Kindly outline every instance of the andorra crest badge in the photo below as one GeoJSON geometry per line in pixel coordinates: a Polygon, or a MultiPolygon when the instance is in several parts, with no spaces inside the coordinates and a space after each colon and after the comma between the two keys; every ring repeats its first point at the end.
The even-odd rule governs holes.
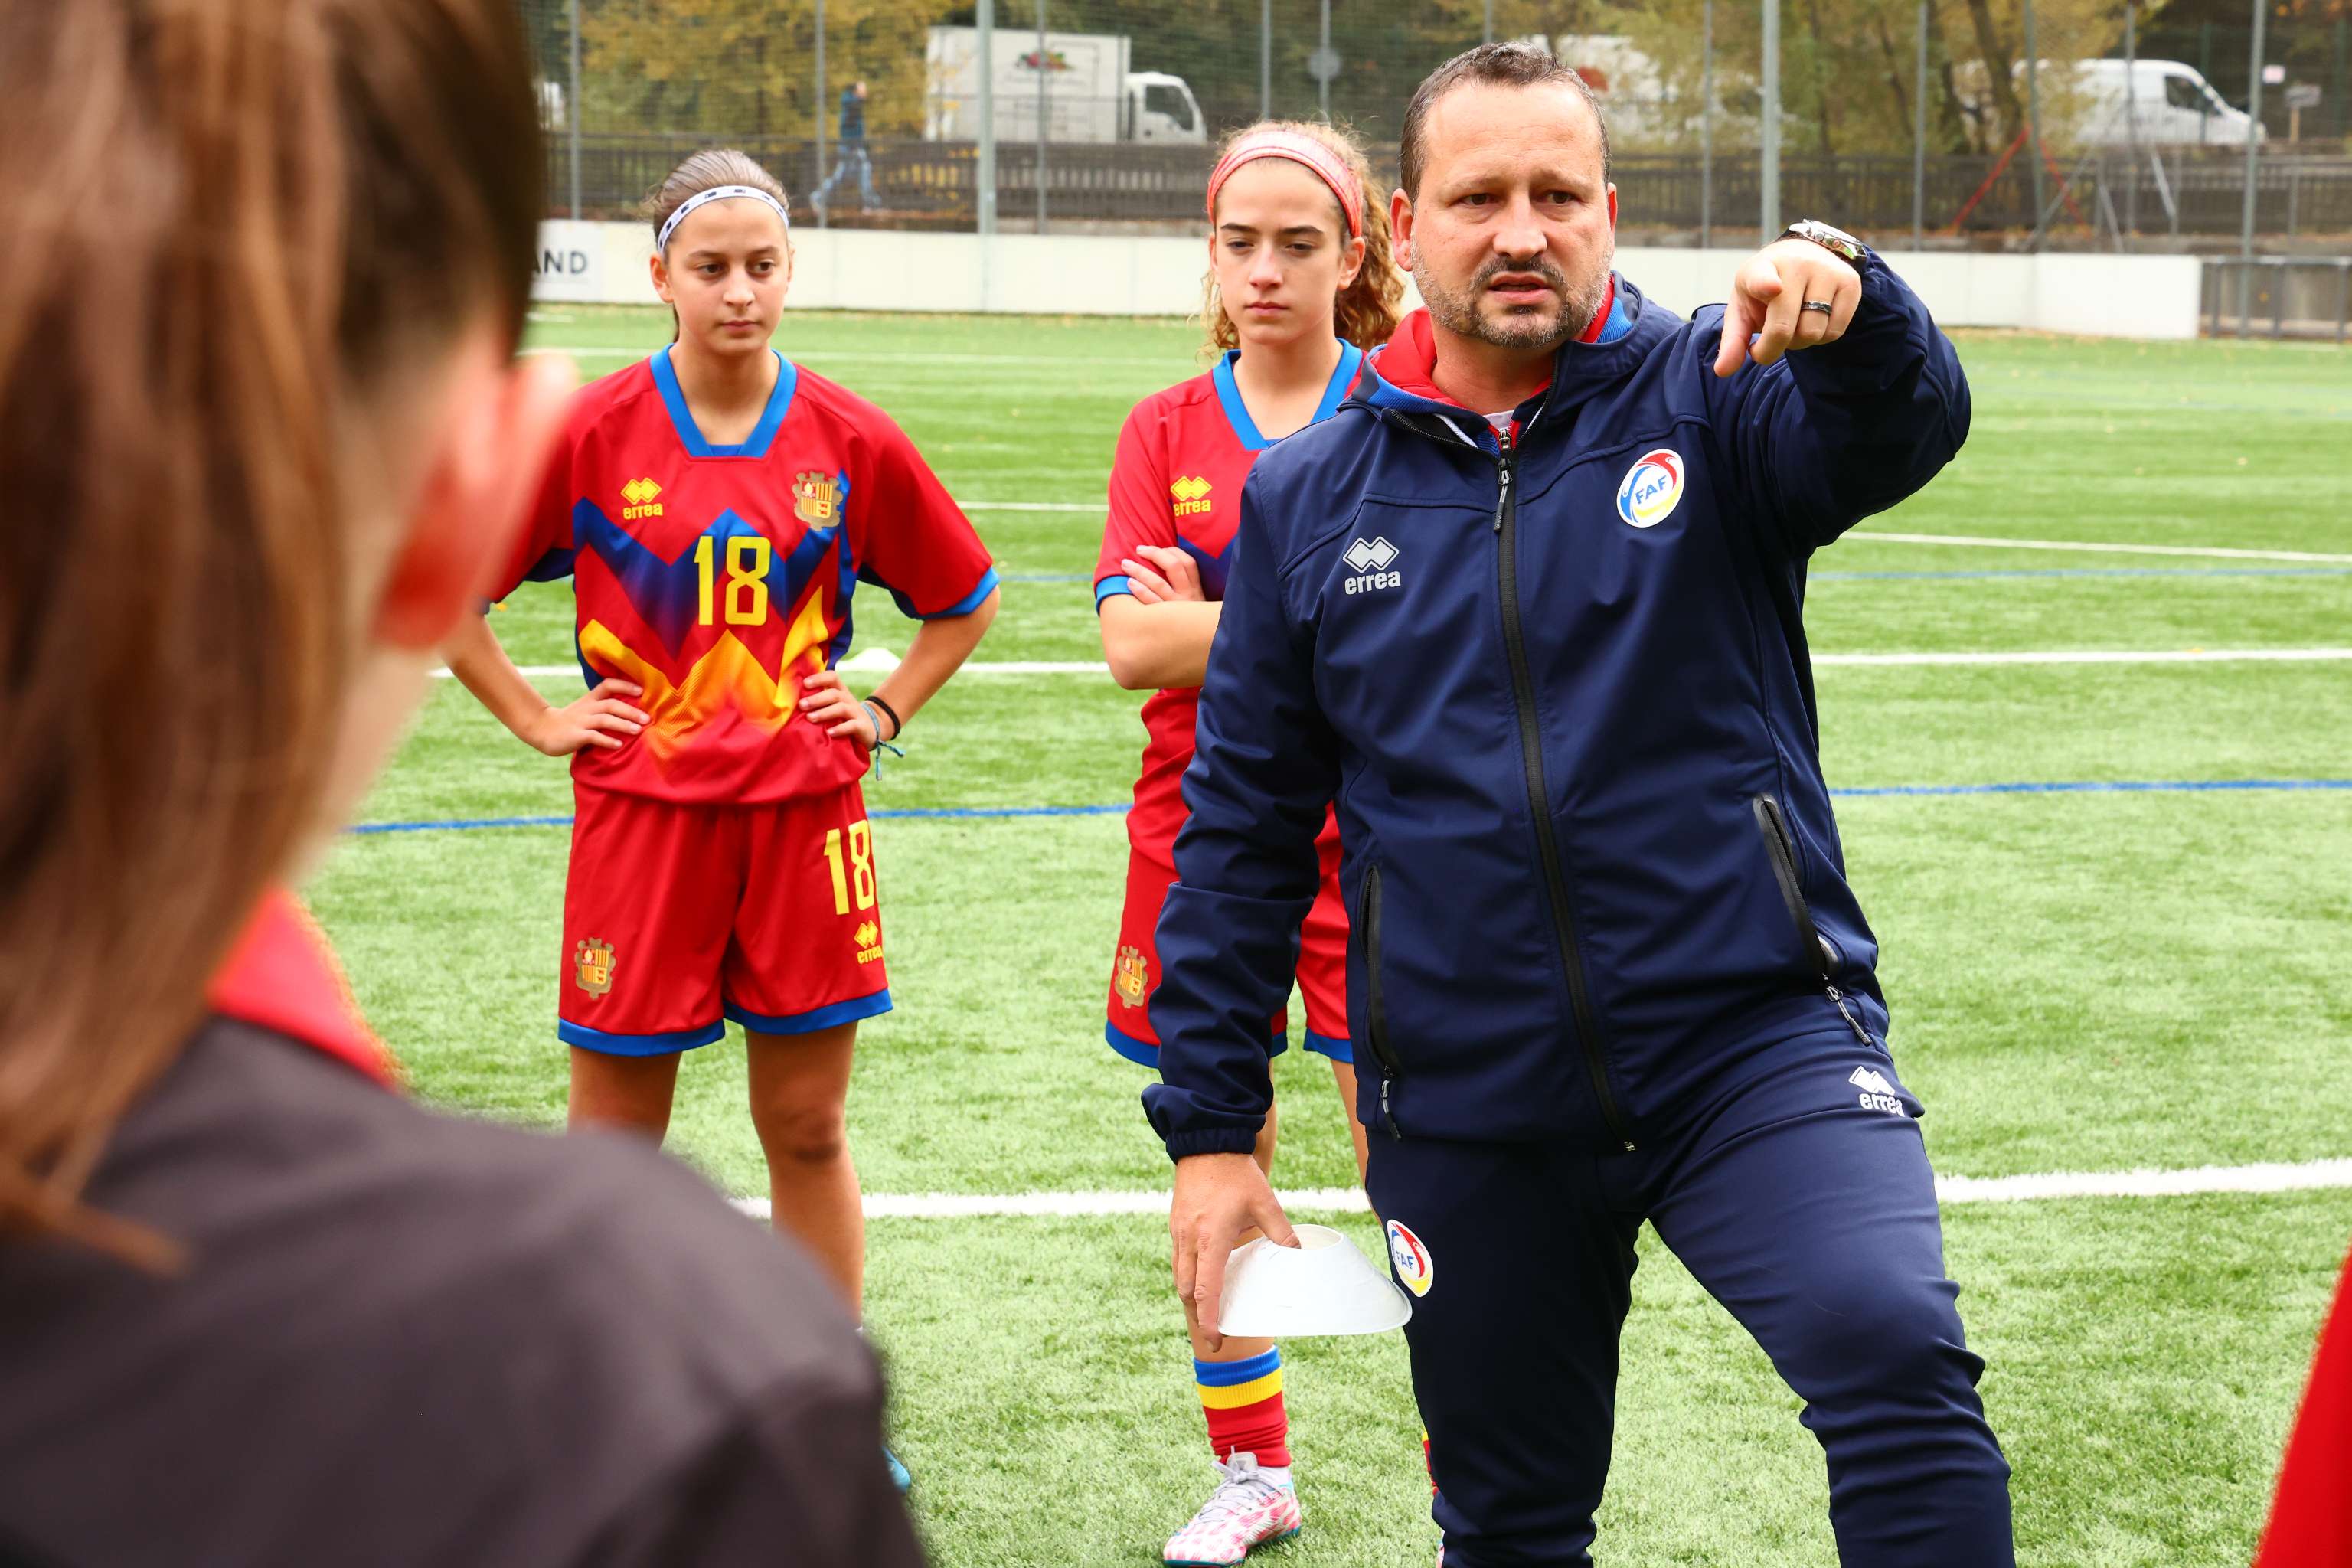
{"type": "Polygon", "coordinates": [[[580,941],[574,951],[575,981],[580,990],[592,996],[602,996],[611,990],[615,952],[610,944],[592,936],[580,941]]]}
{"type": "Polygon", "coordinates": [[[1125,945],[1118,950],[1115,965],[1114,985],[1124,1005],[1130,1008],[1141,1006],[1149,991],[1149,961],[1138,946],[1125,945]]]}
{"type": "Polygon", "coordinates": [[[802,521],[814,526],[825,526],[834,522],[839,509],[841,487],[838,477],[817,471],[803,471],[796,475],[793,483],[795,514],[802,521]]]}

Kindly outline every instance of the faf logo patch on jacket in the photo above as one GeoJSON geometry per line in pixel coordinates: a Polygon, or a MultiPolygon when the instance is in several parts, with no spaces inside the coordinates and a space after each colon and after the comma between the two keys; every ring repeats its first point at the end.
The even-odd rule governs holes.
{"type": "Polygon", "coordinates": [[[1683,458],[1672,449],[1656,448],[1637,458],[1620,484],[1615,501],[1621,519],[1631,527],[1647,529],[1665,520],[1677,507],[1685,488],[1685,472],[1683,458]]]}

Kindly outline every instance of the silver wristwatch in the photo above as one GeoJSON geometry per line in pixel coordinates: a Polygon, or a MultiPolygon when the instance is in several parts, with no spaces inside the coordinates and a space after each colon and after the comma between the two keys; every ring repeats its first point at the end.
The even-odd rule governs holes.
{"type": "Polygon", "coordinates": [[[1791,223],[1780,237],[1797,237],[1820,245],[1853,266],[1861,267],[1867,249],[1855,237],[1819,220],[1805,219],[1791,223]]]}

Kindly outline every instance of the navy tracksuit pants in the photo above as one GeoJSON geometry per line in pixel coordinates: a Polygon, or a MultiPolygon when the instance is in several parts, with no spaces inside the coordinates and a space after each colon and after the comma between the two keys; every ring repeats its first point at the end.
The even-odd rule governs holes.
{"type": "Polygon", "coordinates": [[[1953,1283],[1945,1276],[1938,1212],[1913,1100],[1886,1056],[1842,1033],[1787,1041],[1748,1058],[1731,1080],[1631,1155],[1554,1143],[1472,1143],[1372,1137],[1367,1185],[1402,1281],[1424,1283],[1406,1331],[1450,1568],[1587,1564],[1611,1452],[1620,1332],[1629,1302],[1636,1230],[1645,1218],[1695,1277],[1753,1334],[1805,1406],[1801,1419],[1824,1447],[1840,1561],[1850,1568],[2008,1568],[2013,1562],[2006,1465],[1975,1389],[1984,1363],[1966,1348],[1953,1283]]]}

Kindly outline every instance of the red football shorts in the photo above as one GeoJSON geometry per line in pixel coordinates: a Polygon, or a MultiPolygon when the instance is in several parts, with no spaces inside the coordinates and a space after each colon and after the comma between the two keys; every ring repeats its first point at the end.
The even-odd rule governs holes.
{"type": "MultiPolygon", "coordinates": [[[[1154,935],[1166,891],[1178,879],[1171,865],[1131,846],[1120,931],[1108,1000],[1107,1042],[1121,1055],[1147,1067],[1157,1068],[1160,1040],[1149,1018],[1149,1003],[1162,976],[1154,935]]],[[[1348,921],[1339,885],[1339,844],[1328,822],[1318,846],[1321,863],[1321,888],[1302,926],[1297,982],[1306,1005],[1306,1047],[1337,1061],[1353,1063],[1346,1010],[1348,921]]],[[[1277,1014],[1269,1023],[1276,1054],[1287,1047],[1287,1014],[1277,1014]]]]}
{"type": "Polygon", "coordinates": [[[625,1056],[667,1054],[719,1041],[727,1017],[762,1034],[804,1034],[889,1010],[872,844],[860,787],[854,783],[835,793],[749,806],[675,804],[575,785],[576,807],[565,902],[559,1037],[572,1046],[625,1056]]]}

